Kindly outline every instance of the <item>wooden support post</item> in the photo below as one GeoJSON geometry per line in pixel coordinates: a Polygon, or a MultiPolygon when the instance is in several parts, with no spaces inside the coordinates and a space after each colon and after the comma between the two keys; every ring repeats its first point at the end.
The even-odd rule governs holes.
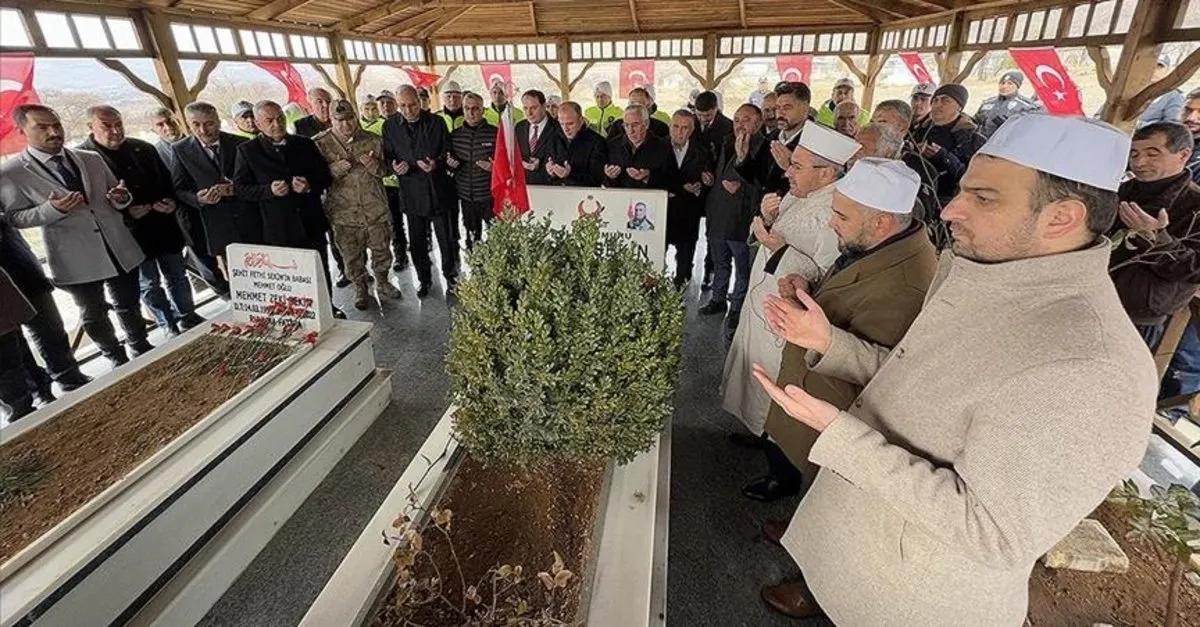
{"type": "Polygon", "coordinates": [[[704,43],[704,53],[706,64],[705,80],[706,89],[711,89],[717,84],[716,77],[716,73],[717,37],[715,33],[710,33],[705,36],[704,43]]]}
{"type": "MultiPolygon", "coordinates": [[[[554,72],[553,73],[545,63],[534,63],[537,68],[541,70],[551,82],[555,84],[561,94],[565,94],[567,91],[567,85],[561,82],[554,72]]],[[[562,97],[564,100],[568,99],[567,95],[562,97]]]]}
{"type": "MultiPolygon", "coordinates": [[[[435,83],[430,90],[430,106],[431,110],[436,111],[442,107],[440,93],[440,88],[446,77],[435,83]]],[[[423,46],[426,61],[429,67],[429,71],[436,74],[436,60],[434,54],[435,51],[433,45],[426,39],[423,46]]]]}
{"type": "MultiPolygon", "coordinates": [[[[315,63],[308,64],[320,75],[325,83],[334,93],[332,94],[335,100],[340,99],[347,99],[347,93],[339,83],[329,73],[321,64],[315,63]]],[[[340,67],[336,71],[340,73],[340,67]]]]}
{"type": "MultiPolygon", "coordinates": [[[[152,54],[156,74],[162,89],[160,93],[166,97],[166,102],[159,98],[163,105],[173,110],[180,120],[184,119],[183,107],[190,102],[192,98],[183,75],[178,52],[166,15],[158,11],[147,9],[141,9],[138,14],[148,38],[147,47],[152,54]]],[[[125,66],[115,61],[98,59],[101,63],[120,72],[116,65],[125,66]]],[[[130,74],[125,77],[133,82],[130,74]]]]}
{"type": "Polygon", "coordinates": [[[568,40],[564,37],[556,39],[556,53],[558,61],[558,78],[555,82],[559,87],[561,93],[561,97],[564,102],[571,100],[571,93],[572,83],[570,77],[570,49],[568,40]]]}
{"type": "MultiPolygon", "coordinates": [[[[1132,131],[1142,110],[1150,100],[1150,96],[1164,93],[1166,88],[1156,94],[1157,86],[1151,85],[1160,47],[1159,41],[1163,33],[1171,28],[1181,6],[1181,0],[1162,0],[1155,2],[1138,2],[1115,70],[1113,74],[1104,109],[1103,119],[1127,131],[1132,131]]],[[[1184,69],[1183,63],[1176,70],[1184,69]]]]}
{"type": "Polygon", "coordinates": [[[356,84],[345,53],[344,39],[341,35],[334,33],[330,39],[330,50],[336,75],[336,81],[330,81],[328,76],[319,65],[313,64],[327,81],[341,93],[341,97],[351,102],[357,112],[358,105],[356,93],[356,84]]]}

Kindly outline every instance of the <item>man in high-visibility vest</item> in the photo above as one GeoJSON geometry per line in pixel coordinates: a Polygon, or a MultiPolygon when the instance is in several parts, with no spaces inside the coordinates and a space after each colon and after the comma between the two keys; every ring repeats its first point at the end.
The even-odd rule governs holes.
{"type": "Polygon", "coordinates": [[[490,92],[492,103],[485,109],[484,114],[485,119],[491,124],[499,128],[501,126],[500,117],[504,112],[506,108],[511,107],[511,113],[513,124],[526,118],[520,107],[512,106],[508,99],[507,86],[504,82],[497,80],[491,85],[490,92]]]}
{"type": "Polygon", "coordinates": [[[381,131],[383,119],[380,115],[377,103],[373,95],[367,94],[359,104],[360,116],[360,124],[363,129],[381,136],[381,131]],[[373,130],[373,127],[378,127],[380,132],[373,130]]]}
{"type": "Polygon", "coordinates": [[[463,92],[458,82],[452,80],[447,82],[441,92],[444,107],[434,114],[446,122],[448,132],[452,132],[463,125],[465,120],[463,109],[463,92]]]}
{"type": "Polygon", "coordinates": [[[612,102],[613,87],[608,81],[602,81],[596,84],[594,94],[596,105],[588,108],[584,114],[589,126],[603,137],[607,137],[609,128],[615,120],[621,120],[624,114],[623,109],[612,102]]]}
{"type": "Polygon", "coordinates": [[[231,116],[234,126],[230,132],[235,135],[249,139],[253,139],[260,133],[254,123],[253,104],[243,100],[235,103],[231,110],[231,116]]]}
{"type": "Polygon", "coordinates": [[[649,97],[649,102],[647,107],[651,114],[651,118],[656,119],[661,121],[669,127],[672,121],[671,116],[657,107],[656,100],[655,90],[653,85],[644,85],[643,88],[649,97]]]}

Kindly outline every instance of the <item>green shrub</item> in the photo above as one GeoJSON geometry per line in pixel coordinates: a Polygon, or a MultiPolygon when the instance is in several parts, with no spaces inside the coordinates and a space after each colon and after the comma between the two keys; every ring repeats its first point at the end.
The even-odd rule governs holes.
{"type": "Polygon", "coordinates": [[[673,396],[680,358],[683,318],[680,295],[626,236],[602,232],[596,220],[582,217],[568,231],[528,218],[497,221],[471,256],[471,275],[458,285],[448,359],[457,435],[475,457],[526,464],[559,458],[628,461],[648,449],[673,412],[673,396]]]}

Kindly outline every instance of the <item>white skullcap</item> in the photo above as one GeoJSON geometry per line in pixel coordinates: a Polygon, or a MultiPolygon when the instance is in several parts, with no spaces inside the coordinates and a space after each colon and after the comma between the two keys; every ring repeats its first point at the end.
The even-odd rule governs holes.
{"type": "Polygon", "coordinates": [[[442,93],[450,94],[451,93],[463,93],[460,85],[457,81],[451,80],[447,81],[442,89],[442,93]]]}
{"type": "Polygon", "coordinates": [[[803,126],[798,145],[826,160],[843,165],[858,152],[862,146],[852,139],[818,123],[810,121],[803,126]]]}
{"type": "Polygon", "coordinates": [[[1058,117],[1040,113],[1027,113],[1012,117],[995,132],[977,153],[1004,159],[1032,169],[1108,191],[1117,191],[1127,167],[1131,142],[1130,137],[1115,127],[1103,122],[1084,118],[1058,117]]]}
{"type": "Polygon", "coordinates": [[[613,90],[611,83],[607,81],[600,81],[595,86],[595,92],[602,93],[612,98],[613,90]]]}
{"type": "Polygon", "coordinates": [[[835,190],[856,202],[875,210],[896,214],[910,214],[913,210],[915,202],[921,183],[919,175],[901,161],[870,157],[866,157],[857,161],[844,177],[837,182],[835,190]]]}

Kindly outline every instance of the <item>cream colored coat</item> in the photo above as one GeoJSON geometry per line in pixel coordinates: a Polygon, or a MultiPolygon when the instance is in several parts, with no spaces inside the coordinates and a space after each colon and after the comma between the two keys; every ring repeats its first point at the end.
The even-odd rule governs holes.
{"type": "Polygon", "coordinates": [[[760,363],[774,379],[778,374],[784,342],[768,329],[763,310],[765,295],[777,293],[777,279],[792,273],[801,274],[814,283],[820,280],[839,256],[837,237],[829,225],[834,188],[832,184],[801,198],[788,194],[781,203],[779,215],[771,230],[773,234],[781,235],[787,243],[787,250],[772,273],[766,272],[766,265],[774,253],[760,246],[750,273],[750,286],[725,363],[722,386],[723,408],[741,420],[748,430],[757,435],[762,434],[771,399],[754,380],[750,372],[754,363],[760,363]]]}
{"type": "Polygon", "coordinates": [[[1020,626],[1026,617],[1028,580],[1034,562],[1090,512],[1143,458],[1155,405],[1156,377],[1150,354],[1121,307],[1107,271],[1110,243],[1106,239],[1083,251],[999,264],[979,264],[945,253],[922,310],[901,342],[889,352],[837,329],[829,354],[807,356],[814,372],[866,385],[859,397],[817,439],[809,458],[822,469],[799,507],[783,540],[821,606],[837,624],[851,626],[1020,626]]]}

